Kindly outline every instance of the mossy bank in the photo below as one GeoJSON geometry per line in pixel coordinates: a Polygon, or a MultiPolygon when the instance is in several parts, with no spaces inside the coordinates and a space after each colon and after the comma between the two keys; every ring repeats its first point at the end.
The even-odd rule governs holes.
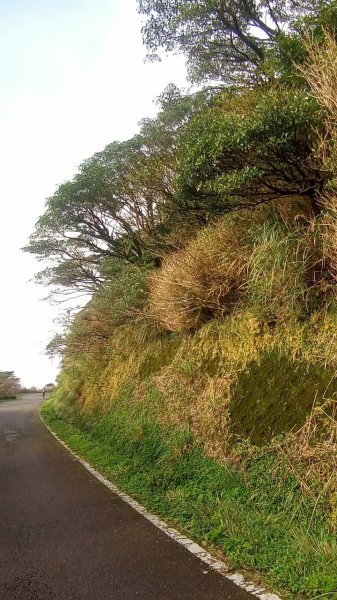
{"type": "MultiPolygon", "coordinates": [[[[307,357],[310,356],[310,334],[300,326],[295,337],[293,326],[291,339],[287,326],[263,332],[251,315],[243,314],[239,318],[206,324],[195,334],[169,334],[143,323],[118,326],[106,353],[89,351],[67,361],[52,399],[42,409],[43,418],[61,438],[120,487],[170,523],[184,531],[200,543],[223,556],[234,568],[247,572],[286,598],[308,599],[327,592],[331,598],[337,598],[336,496],[335,461],[331,454],[336,447],[331,439],[331,406],[337,387],[331,372],[299,358],[301,344],[306,340],[307,357]],[[241,331],[241,349],[235,341],[241,331]]],[[[317,335],[312,333],[312,351],[317,348],[317,335]]]]}

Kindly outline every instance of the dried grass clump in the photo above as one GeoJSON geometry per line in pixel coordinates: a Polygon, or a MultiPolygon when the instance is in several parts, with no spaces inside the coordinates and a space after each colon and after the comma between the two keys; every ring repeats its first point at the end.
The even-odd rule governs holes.
{"type": "Polygon", "coordinates": [[[323,110],[324,117],[322,130],[317,132],[317,145],[313,150],[319,168],[331,178],[321,197],[321,214],[315,220],[314,225],[322,244],[322,251],[326,268],[334,285],[337,279],[337,143],[337,53],[336,32],[326,29],[323,33],[323,42],[318,43],[312,37],[308,37],[306,47],[308,57],[306,63],[299,68],[302,75],[308,84],[314,97],[323,110]]]}
{"type": "Polygon", "coordinates": [[[304,66],[299,66],[300,71],[304,75],[321,106],[324,106],[331,118],[337,124],[337,48],[335,32],[325,29],[323,43],[317,43],[312,36],[308,37],[306,44],[306,48],[308,56],[307,60],[304,66]]]}
{"type": "Polygon", "coordinates": [[[149,310],[150,314],[170,331],[180,331],[193,329],[212,318],[222,318],[239,302],[245,287],[247,276],[247,250],[244,240],[245,235],[244,214],[239,217],[228,217],[217,224],[206,228],[183,250],[167,257],[164,261],[161,270],[150,277],[150,297],[149,310]]]}

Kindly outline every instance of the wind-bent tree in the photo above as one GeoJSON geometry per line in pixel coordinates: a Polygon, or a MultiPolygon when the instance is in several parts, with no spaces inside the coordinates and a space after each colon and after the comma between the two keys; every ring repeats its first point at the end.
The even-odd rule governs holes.
{"type": "Polygon", "coordinates": [[[158,57],[158,51],[175,51],[185,54],[190,79],[195,83],[213,79],[226,83],[236,83],[255,79],[268,51],[275,43],[279,35],[286,30],[291,30],[298,18],[317,14],[319,10],[334,4],[334,0],[166,0],[138,0],[139,12],[147,18],[143,30],[143,39],[153,59],[158,57]]]}
{"type": "Polygon", "coordinates": [[[161,229],[165,232],[166,206],[174,193],[173,181],[176,175],[176,146],[181,127],[188,119],[195,107],[201,105],[208,93],[197,95],[193,97],[185,96],[174,86],[169,86],[159,99],[160,112],[155,119],[142,120],[140,133],[126,142],[114,142],[84,162],[73,179],[60,185],[53,196],[47,200],[45,213],[39,218],[34,231],[25,250],[34,254],[42,261],[46,261],[48,266],[36,276],[37,282],[51,284],[58,290],[83,293],[96,291],[105,279],[106,270],[104,266],[108,258],[115,258],[127,263],[136,263],[150,260],[157,254],[161,229]]]}
{"type": "Polygon", "coordinates": [[[142,194],[132,173],[142,157],[142,143],[140,139],[134,138],[126,142],[114,142],[82,164],[79,172],[72,180],[60,185],[55,194],[47,200],[45,212],[40,218],[25,250],[33,253],[51,265],[37,275],[37,280],[41,282],[45,281],[57,286],[70,287],[77,291],[93,291],[102,283],[101,268],[105,259],[112,257],[128,262],[134,262],[142,258],[143,248],[139,233],[141,227],[151,229],[154,225],[154,208],[152,199],[142,194]]]}
{"type": "Polygon", "coordinates": [[[325,177],[313,157],[312,150],[319,129],[322,125],[322,114],[315,100],[301,90],[280,88],[270,90],[226,91],[218,96],[215,103],[190,119],[181,137],[178,154],[179,162],[179,175],[177,185],[180,189],[175,199],[177,206],[185,212],[213,215],[238,209],[252,207],[284,198],[301,197],[311,209],[317,210],[325,177]]]}

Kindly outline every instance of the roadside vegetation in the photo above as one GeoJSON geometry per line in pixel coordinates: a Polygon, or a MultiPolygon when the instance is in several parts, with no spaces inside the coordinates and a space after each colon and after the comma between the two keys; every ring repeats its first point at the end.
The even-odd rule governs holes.
{"type": "Polygon", "coordinates": [[[144,41],[152,57],[160,49],[184,52],[191,81],[199,85],[199,91],[189,95],[171,85],[160,95],[157,118],[142,120],[139,131],[130,141],[114,142],[84,162],[73,179],[62,184],[47,202],[26,249],[48,263],[37,276],[39,282],[51,284],[54,295],[91,294],[90,300],[49,344],[49,352],[63,355],[57,389],[42,410],[45,420],[69,445],[146,506],[221,555],[233,566],[263,581],[286,598],[305,600],[321,597],[337,599],[337,286],[337,5],[336,1],[278,2],[161,2],[139,0],[139,11],[145,16],[144,41]]]}
{"type": "Polygon", "coordinates": [[[21,386],[19,378],[15,376],[14,371],[0,371],[0,400],[9,399],[15,399],[17,395],[21,392],[21,386]]]}

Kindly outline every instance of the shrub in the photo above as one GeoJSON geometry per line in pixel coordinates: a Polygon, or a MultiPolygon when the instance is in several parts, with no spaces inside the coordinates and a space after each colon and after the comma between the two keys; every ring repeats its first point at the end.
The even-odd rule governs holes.
{"type": "Polygon", "coordinates": [[[49,345],[49,351],[53,352],[55,346],[64,355],[70,355],[77,352],[98,353],[104,349],[114,331],[116,326],[126,324],[130,321],[134,321],[146,302],[147,294],[147,278],[149,270],[146,266],[126,265],[118,261],[110,261],[109,270],[110,279],[104,283],[82,310],[76,316],[67,337],[61,339],[61,345],[55,337],[49,345]]]}

